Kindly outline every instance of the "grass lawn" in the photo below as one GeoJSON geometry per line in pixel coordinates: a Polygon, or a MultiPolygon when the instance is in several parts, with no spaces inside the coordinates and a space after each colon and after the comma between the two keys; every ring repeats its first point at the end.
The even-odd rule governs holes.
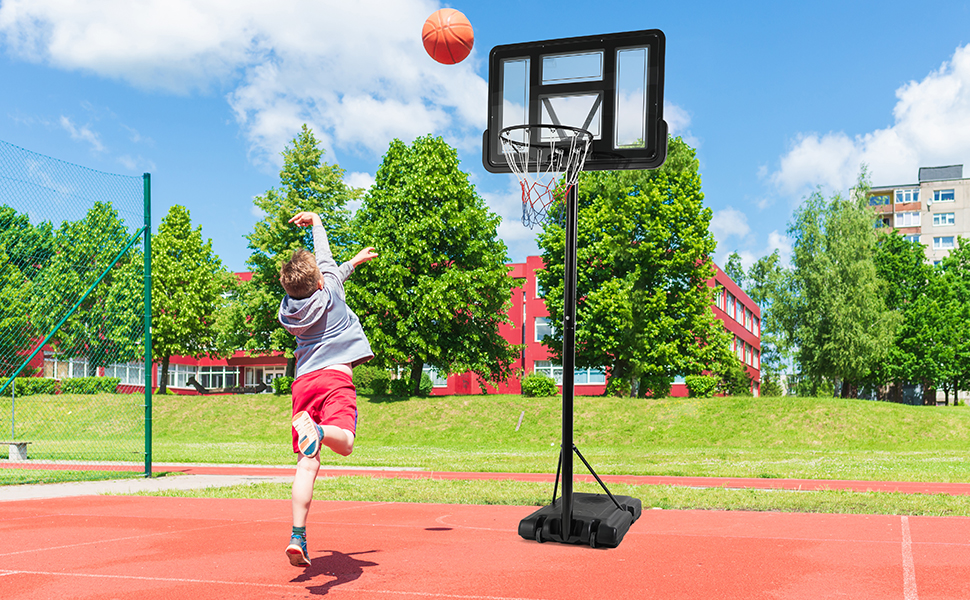
{"type": "MultiPolygon", "coordinates": [[[[580,396],[575,403],[575,443],[599,473],[608,474],[970,482],[970,410],[963,407],[923,407],[830,398],[734,398],[645,400],[580,396]]],[[[360,397],[357,443],[352,457],[324,455],[326,465],[412,467],[442,471],[555,472],[561,425],[561,399],[500,395],[415,398],[360,397]]],[[[153,457],[156,462],[293,464],[289,443],[289,397],[250,395],[198,397],[165,395],[153,398],[153,457]]],[[[900,512],[907,514],[970,514],[970,505],[961,498],[877,493],[698,490],[660,486],[616,486],[613,492],[642,498],[645,506],[801,510],[833,512],[900,512]]],[[[550,485],[515,482],[458,482],[343,478],[319,481],[319,497],[444,502],[546,504],[551,499],[550,485]]],[[[289,497],[287,485],[201,492],[205,494],[289,497]]],[[[30,421],[25,404],[18,400],[18,423],[30,421]]],[[[75,409],[84,412],[84,397],[74,397],[75,409]]],[[[113,433],[93,443],[111,446],[113,433]]],[[[108,424],[105,431],[122,431],[124,426],[108,424]]],[[[77,437],[87,439],[90,435],[81,430],[77,437]]]]}

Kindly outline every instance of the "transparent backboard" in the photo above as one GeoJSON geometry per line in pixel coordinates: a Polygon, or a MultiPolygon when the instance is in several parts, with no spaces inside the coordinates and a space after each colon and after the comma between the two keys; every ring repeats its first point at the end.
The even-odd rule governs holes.
{"type": "MultiPolygon", "coordinates": [[[[664,34],[658,30],[639,31],[496,46],[489,56],[489,78],[488,127],[483,138],[483,165],[491,172],[510,173],[500,140],[503,129],[517,125],[562,125],[588,130],[594,138],[583,170],[646,169],[659,167],[666,158],[667,126],[663,119],[664,34]]],[[[556,134],[553,128],[533,128],[534,135],[556,134]]],[[[506,135],[530,135],[523,128],[506,135]]],[[[531,143],[541,143],[547,140],[535,139],[531,143]]]]}

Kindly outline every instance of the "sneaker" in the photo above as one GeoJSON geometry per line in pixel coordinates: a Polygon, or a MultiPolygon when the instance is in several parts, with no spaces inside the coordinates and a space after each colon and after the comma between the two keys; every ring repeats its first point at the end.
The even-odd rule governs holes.
{"type": "Polygon", "coordinates": [[[295,535],[291,537],[290,543],[286,549],[286,553],[291,565],[298,567],[305,567],[311,564],[307,551],[307,543],[305,537],[295,535]]]}
{"type": "Polygon", "coordinates": [[[301,454],[307,457],[311,457],[316,456],[319,452],[323,437],[321,429],[312,419],[306,411],[302,411],[293,416],[292,425],[298,435],[298,448],[301,454]]]}

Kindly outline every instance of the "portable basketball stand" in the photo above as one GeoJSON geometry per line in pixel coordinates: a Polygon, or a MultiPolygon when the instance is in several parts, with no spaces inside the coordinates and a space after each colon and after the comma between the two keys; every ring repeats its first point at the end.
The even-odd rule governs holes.
{"type": "Polygon", "coordinates": [[[665,37],[660,30],[639,31],[497,46],[489,53],[489,123],[483,139],[483,165],[492,173],[516,173],[523,191],[523,223],[528,226],[554,221],[565,228],[563,337],[562,440],[552,502],[520,521],[517,532],[525,539],[616,548],[643,510],[639,499],[613,495],[573,443],[573,432],[578,228],[578,175],[584,170],[652,169],[661,166],[667,155],[667,127],[662,114],[665,37]],[[605,494],[573,493],[573,454],[577,455],[603,489],[605,494]],[[556,497],[561,476],[562,496],[556,497]]]}

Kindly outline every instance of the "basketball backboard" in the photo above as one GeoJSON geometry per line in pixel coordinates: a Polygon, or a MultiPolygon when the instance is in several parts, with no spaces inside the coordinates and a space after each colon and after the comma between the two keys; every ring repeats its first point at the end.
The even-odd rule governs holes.
{"type": "MultiPolygon", "coordinates": [[[[665,161],[667,146],[667,126],[663,119],[663,92],[665,36],[658,29],[495,46],[489,56],[488,128],[483,138],[483,165],[492,173],[510,173],[499,137],[504,128],[520,125],[564,126],[588,130],[593,137],[583,170],[653,169],[665,161]]],[[[505,135],[558,135],[555,126],[541,129],[515,129],[505,135]]]]}

